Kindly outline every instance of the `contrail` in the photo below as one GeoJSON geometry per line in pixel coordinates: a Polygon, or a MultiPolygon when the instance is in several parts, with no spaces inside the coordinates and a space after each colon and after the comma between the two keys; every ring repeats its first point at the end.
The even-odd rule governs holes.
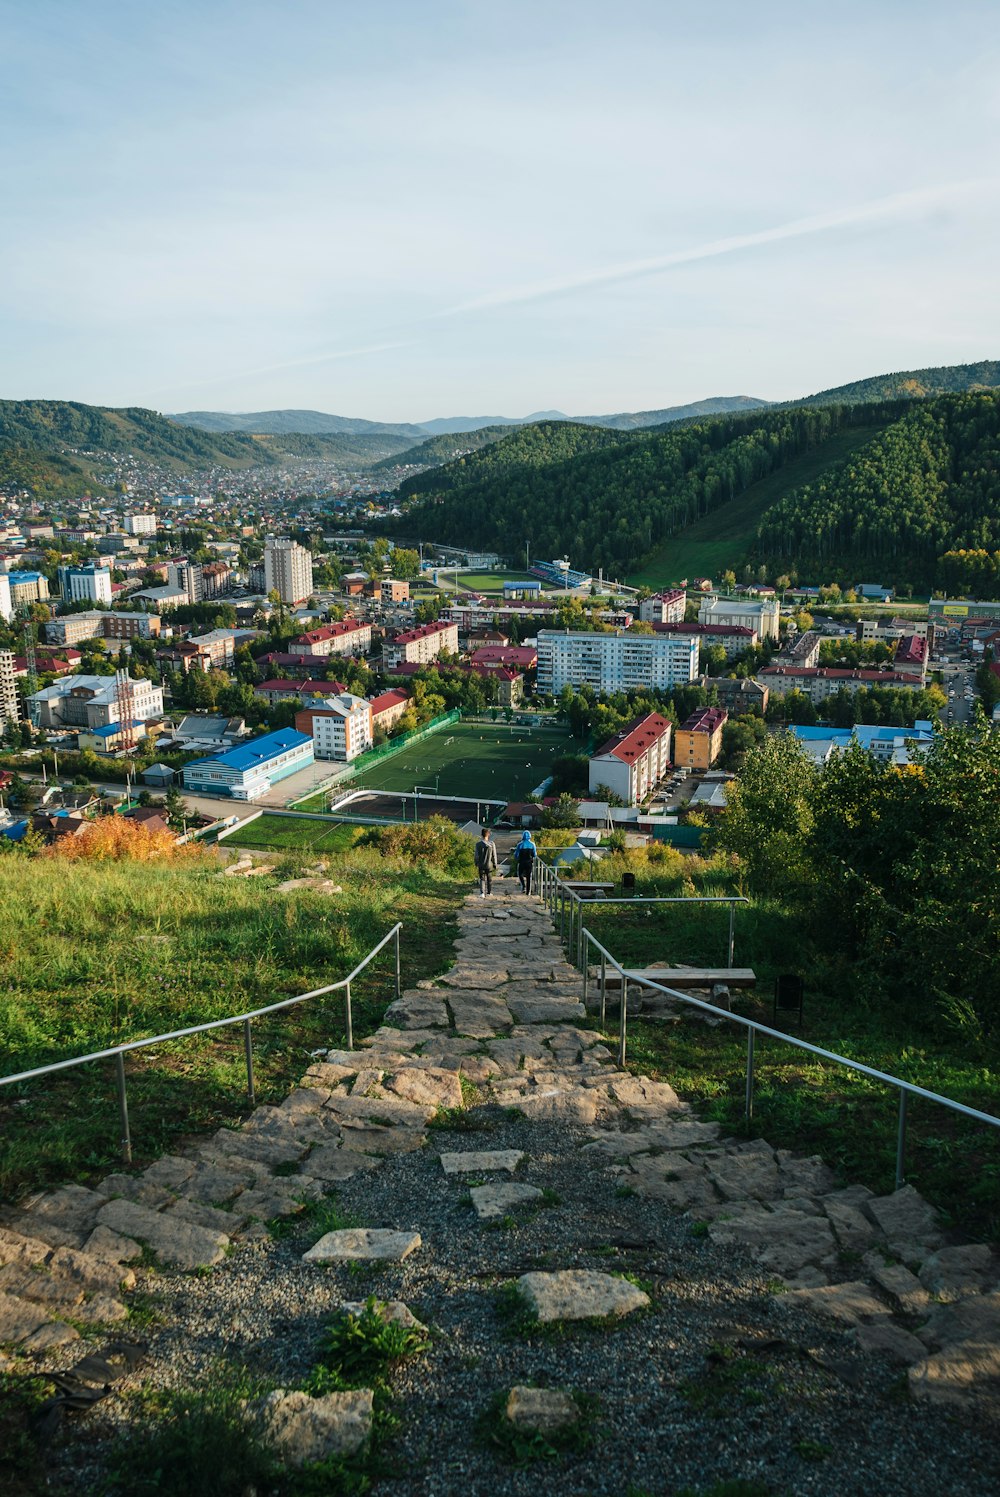
{"type": "Polygon", "coordinates": [[[956,195],[996,187],[999,179],[990,178],[900,192],[862,204],[798,219],[756,232],[731,236],[670,254],[627,262],[597,270],[528,285],[490,292],[447,309],[436,315],[444,317],[531,301],[657,274],[674,267],[718,257],[746,249],[824,232],[906,212],[934,207],[956,195]]]}

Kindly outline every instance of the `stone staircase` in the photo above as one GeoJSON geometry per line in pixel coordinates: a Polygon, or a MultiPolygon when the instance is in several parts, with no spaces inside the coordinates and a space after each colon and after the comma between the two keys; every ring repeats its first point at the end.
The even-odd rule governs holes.
{"type": "MultiPolygon", "coordinates": [[[[620,1189],[697,1223],[715,1245],[745,1253],[785,1291],[774,1299],[776,1313],[807,1312],[844,1333],[853,1347],[897,1363],[917,1399],[996,1411],[1000,1385],[1000,1262],[987,1246],[948,1241],[931,1207],[910,1187],[880,1198],[861,1186],[838,1187],[822,1160],[772,1148],[766,1141],[724,1138],[717,1124],[702,1122],[667,1084],[619,1072],[602,1037],[587,1026],[579,974],[568,964],[544,907],[535,899],[501,891],[486,900],[471,896],[460,911],[455,963],[440,977],[407,990],[386,1012],[384,1024],[354,1052],[328,1050],[279,1106],[259,1106],[239,1129],[221,1129],[183,1155],[166,1155],[138,1174],[112,1173],[92,1189],[73,1185],[27,1198],[0,1213],[0,1343],[51,1367],[55,1349],[103,1334],[127,1317],[129,1294],[147,1262],[167,1271],[209,1271],[243,1243],[268,1238],[267,1222],[293,1215],[345,1182],[428,1145],[428,1125],[468,1107],[503,1106],[515,1117],[566,1128],[566,1150],[579,1150],[580,1165],[615,1177],[620,1189]]],[[[621,1278],[593,1270],[554,1267],[521,1275],[517,1285],[539,1320],[626,1315],[648,1303],[647,1294],[621,1278]]],[[[489,1176],[470,1188],[476,1218],[488,1222],[538,1202],[542,1189],[511,1179],[520,1151],[452,1148],[440,1153],[444,1176],[489,1176]]],[[[404,1257],[420,1246],[419,1234],[399,1234],[398,1253],[360,1229],[329,1233],[310,1249],[309,1263],[404,1257]]]]}

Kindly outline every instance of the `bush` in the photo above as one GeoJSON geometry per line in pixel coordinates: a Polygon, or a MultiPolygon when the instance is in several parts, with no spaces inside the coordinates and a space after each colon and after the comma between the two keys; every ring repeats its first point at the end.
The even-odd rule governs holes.
{"type": "Polygon", "coordinates": [[[358,845],[375,847],[385,856],[397,857],[415,863],[419,862],[442,869],[455,876],[473,877],[475,869],[471,842],[446,817],[434,816],[427,820],[409,824],[400,824],[372,830],[362,835],[358,845]]]}

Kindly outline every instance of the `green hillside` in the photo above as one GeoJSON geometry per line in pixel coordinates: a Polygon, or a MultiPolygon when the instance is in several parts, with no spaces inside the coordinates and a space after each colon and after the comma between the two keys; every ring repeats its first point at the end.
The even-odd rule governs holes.
{"type": "Polygon", "coordinates": [[[740,568],[751,552],[758,524],[767,511],[789,492],[815,481],[822,473],[860,449],[884,428],[874,424],[840,430],[815,448],[789,460],[780,469],[747,488],[742,494],[681,530],[643,562],[626,580],[632,585],[658,588],[701,575],[718,579],[724,570],[740,568]]]}
{"type": "Polygon", "coordinates": [[[510,426],[491,426],[465,433],[448,433],[434,436],[423,442],[384,458],[373,466],[373,472],[392,471],[401,467],[418,466],[424,468],[440,466],[502,439],[510,435],[510,426]]]}
{"type": "Polygon", "coordinates": [[[24,401],[0,401],[0,447],[16,446],[54,454],[69,449],[69,455],[76,458],[94,453],[130,453],[179,466],[208,466],[218,463],[239,467],[260,461],[260,456],[250,438],[228,434],[210,435],[172,423],[154,411],[141,408],[111,409],[71,402],[32,400],[24,401]]]}
{"type": "Polygon", "coordinates": [[[921,399],[947,394],[1000,388],[1000,361],[988,361],[899,372],[872,377],[823,391],[796,403],[819,404],[873,402],[902,399],[921,399]]]}
{"type": "Polygon", "coordinates": [[[327,435],[386,435],[401,436],[413,442],[426,433],[420,425],[409,423],[382,423],[359,418],[347,418],[318,411],[289,409],[244,413],[205,411],[191,411],[170,415],[170,420],[181,425],[214,433],[230,433],[283,435],[292,434],[327,435]]]}
{"type": "Polygon", "coordinates": [[[302,433],[256,434],[252,439],[258,448],[275,455],[278,460],[289,457],[323,460],[344,464],[349,467],[368,468],[409,446],[408,437],[387,433],[329,434],[325,435],[302,433]]]}
{"type": "Polygon", "coordinates": [[[900,403],[873,410],[866,406],[775,410],[627,433],[554,422],[527,427],[466,458],[407,480],[399,490],[401,499],[411,501],[407,531],[427,540],[481,546],[514,556],[528,540],[537,555],[567,554],[574,565],[615,575],[633,572],[672,537],[708,516],[722,520],[727,505],[790,462],[819,449],[839,433],[890,422],[907,408],[900,403]]]}
{"type": "Polygon", "coordinates": [[[1000,391],[947,396],[913,405],[857,453],[785,495],[764,514],[756,531],[755,552],[783,569],[789,564],[830,574],[847,567],[881,572],[895,582],[906,581],[922,587],[940,583],[946,565],[952,589],[963,586],[959,559],[940,560],[950,552],[967,552],[991,562],[993,597],[1000,585],[1000,510],[1000,391]]]}

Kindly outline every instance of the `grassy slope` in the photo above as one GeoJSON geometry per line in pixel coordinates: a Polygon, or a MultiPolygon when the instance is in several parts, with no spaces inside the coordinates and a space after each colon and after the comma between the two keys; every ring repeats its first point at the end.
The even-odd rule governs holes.
{"type": "MultiPolygon", "coordinates": [[[[329,870],[344,892],[331,897],[308,891],[280,895],[272,878],[222,878],[214,856],[169,865],[52,863],[41,878],[39,863],[12,855],[4,859],[5,914],[0,977],[0,1075],[122,1042],[244,1011],[338,980],[400,919],[404,922],[402,960],[405,983],[436,973],[450,937],[452,912],[468,886],[439,871],[402,863],[366,849],[336,855],[329,870]]],[[[26,1186],[100,1175],[116,1165],[117,1115],[112,1064],[99,1063],[0,1092],[0,1193],[8,1197],[26,1186]]],[[[246,1106],[241,1027],[136,1053],[127,1063],[135,1160],[143,1164],[169,1148],[179,1135],[233,1121],[246,1106]]],[[[277,1101],[306,1068],[310,1049],[343,1041],[343,1000],[338,995],[254,1022],[258,1100],[277,1101]]],[[[391,954],[355,985],[355,1033],[368,1033],[391,994],[391,954]]]]}
{"type": "Polygon", "coordinates": [[[727,568],[738,569],[747,555],[758,523],[766,510],[792,490],[812,482],[829,467],[844,460],[874,437],[882,428],[881,424],[839,432],[820,447],[792,460],[713,513],[688,526],[655,552],[627,579],[631,585],[657,587],[702,575],[716,578],[727,568]]]}
{"type": "MultiPolygon", "coordinates": [[[[863,991],[863,976],[846,964],[836,969],[816,958],[809,932],[781,906],[757,902],[736,910],[735,961],[756,970],[757,993],[736,995],[735,1011],[770,1025],[773,981],[781,971],[807,976],[803,1039],[990,1113],[997,1113],[995,1076],[1000,1057],[960,1037],[923,1027],[915,1014],[863,991]]],[[[761,1039],[757,1045],[754,1136],[764,1136],[773,1146],[820,1154],[847,1182],[862,1182],[879,1194],[893,1189],[898,1094],[858,1074],[819,1062],[793,1047],[761,1039]]],[[[906,1177],[964,1230],[1000,1238],[1000,1135],[935,1105],[910,1100],[906,1177]]],[[[706,1113],[742,1133],[746,1056],[746,1032],[732,1024],[714,1028],[690,1017],[677,1022],[629,1020],[629,1066],[670,1082],[682,1096],[703,1102],[706,1113]]],[[[725,963],[727,922],[725,907],[592,907],[586,924],[618,959],[636,965],[662,961],[696,965],[725,963]]],[[[639,873],[637,893],[684,893],[679,879],[666,873],[648,880],[639,873]]],[[[730,893],[724,878],[697,878],[697,893],[730,893]]],[[[781,1015],[775,1027],[796,1033],[797,1017],[781,1015]]],[[[612,877],[624,866],[617,859],[607,862],[612,877]]]]}

